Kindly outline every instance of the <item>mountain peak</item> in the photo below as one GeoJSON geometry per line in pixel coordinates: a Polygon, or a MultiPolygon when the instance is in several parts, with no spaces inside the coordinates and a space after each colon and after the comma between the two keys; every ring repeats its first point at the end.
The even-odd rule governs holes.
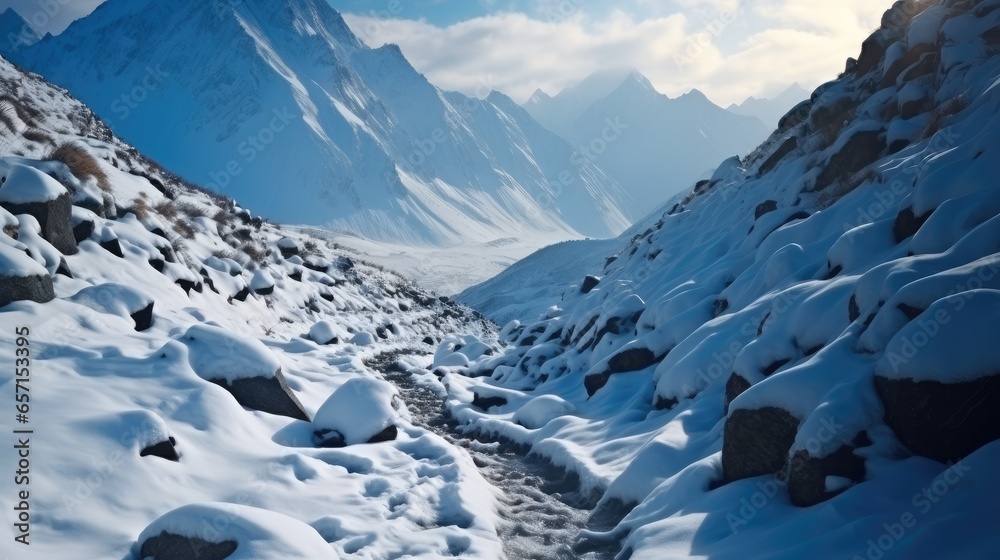
{"type": "Polygon", "coordinates": [[[10,7],[0,15],[0,53],[7,55],[18,52],[23,48],[34,44],[43,39],[37,30],[20,15],[13,7],[10,7]]]}

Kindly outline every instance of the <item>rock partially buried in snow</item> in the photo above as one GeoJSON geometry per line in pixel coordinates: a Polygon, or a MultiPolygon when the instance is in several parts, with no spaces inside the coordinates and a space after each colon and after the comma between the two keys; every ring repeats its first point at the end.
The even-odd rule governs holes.
{"type": "Polygon", "coordinates": [[[269,295],[274,292],[275,282],[271,275],[265,270],[259,269],[254,272],[250,285],[250,289],[257,295],[269,295]]]}
{"type": "Polygon", "coordinates": [[[221,386],[230,392],[243,407],[268,413],[309,421],[309,417],[300,402],[288,386],[277,360],[272,352],[259,341],[244,337],[239,337],[219,327],[203,324],[199,324],[189,328],[181,340],[189,349],[190,366],[201,378],[221,386]]]}
{"type": "Polygon", "coordinates": [[[350,380],[336,390],[318,410],[313,420],[314,432],[314,443],[322,447],[335,447],[394,440],[397,432],[395,424],[397,415],[394,404],[398,397],[391,385],[373,378],[359,377],[350,380]]]}
{"type": "Polygon", "coordinates": [[[319,321],[310,328],[309,335],[310,339],[320,345],[325,345],[338,344],[340,340],[347,337],[347,333],[343,329],[329,321],[319,321]]]}
{"type": "Polygon", "coordinates": [[[72,230],[72,202],[70,194],[59,182],[34,168],[14,163],[7,173],[6,180],[0,190],[0,204],[12,214],[28,214],[34,217],[41,227],[43,238],[64,254],[71,255],[78,252],[77,244],[72,230]]]}
{"type": "Polygon", "coordinates": [[[47,303],[55,298],[52,280],[47,270],[24,253],[13,247],[0,243],[0,308],[16,301],[33,301],[39,303],[47,303]]]}
{"type": "Polygon", "coordinates": [[[589,294],[600,283],[601,279],[595,276],[586,276],[580,289],[581,293],[585,294],[589,294]]]}
{"type": "Polygon", "coordinates": [[[533,399],[516,411],[513,421],[529,429],[538,429],[543,427],[554,419],[573,413],[576,407],[556,395],[543,395],[533,399]]]}
{"type": "Polygon", "coordinates": [[[119,284],[109,283],[82,289],[74,295],[69,298],[69,300],[89,308],[97,312],[115,315],[133,320],[135,331],[141,332],[150,328],[153,322],[153,300],[144,294],[130,287],[119,284]]]}
{"type": "Polygon", "coordinates": [[[739,409],[732,412],[725,422],[723,440],[722,463],[725,483],[748,478],[777,473],[783,469],[787,461],[789,451],[795,440],[799,421],[788,412],[777,407],[767,407],[760,409],[739,409]]]}
{"type": "Polygon", "coordinates": [[[942,462],[957,461],[984,445],[1000,438],[1000,346],[996,342],[996,333],[1000,331],[1000,292],[992,290],[976,290],[950,296],[937,301],[922,314],[899,331],[889,343],[877,368],[875,385],[885,410],[885,420],[903,444],[914,453],[942,462]]]}
{"type": "Polygon", "coordinates": [[[369,346],[374,345],[376,340],[374,335],[371,333],[363,331],[355,334],[351,340],[351,343],[358,346],[369,346]]]}
{"type": "Polygon", "coordinates": [[[139,536],[136,545],[138,557],[144,560],[273,560],[332,558],[335,553],[322,537],[311,527],[303,522],[275,512],[236,504],[206,503],[186,505],[165,514],[149,525],[139,536]]]}

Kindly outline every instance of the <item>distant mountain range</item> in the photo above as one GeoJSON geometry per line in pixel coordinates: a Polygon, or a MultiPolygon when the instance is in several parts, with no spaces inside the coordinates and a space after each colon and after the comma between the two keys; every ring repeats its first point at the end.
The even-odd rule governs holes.
{"type": "Polygon", "coordinates": [[[2,13],[0,13],[0,45],[3,53],[16,53],[25,47],[33,45],[42,39],[41,34],[16,11],[12,8],[8,8],[2,13]]]}
{"type": "Polygon", "coordinates": [[[751,97],[747,98],[743,103],[730,105],[727,109],[735,114],[757,117],[770,128],[777,128],[778,122],[789,110],[802,101],[809,98],[811,93],[796,82],[772,99],[751,97]]]}
{"type": "Polygon", "coordinates": [[[539,90],[524,105],[525,109],[542,124],[565,139],[622,185],[633,199],[627,208],[632,215],[642,216],[682,190],[689,189],[696,181],[707,177],[720,160],[737,155],[747,155],[763,141],[772,129],[755,116],[740,115],[719,107],[697,89],[675,99],[659,93],[646,77],[633,69],[597,73],[552,97],[539,90]]]}
{"type": "Polygon", "coordinates": [[[64,87],[93,107],[117,133],[191,180],[237,197],[256,212],[283,222],[330,226],[377,240],[444,246],[460,242],[486,242],[505,238],[537,239],[540,245],[560,239],[615,236],[631,224],[622,188],[593,162],[576,154],[568,142],[540,125],[511,99],[495,91],[482,100],[437,89],[412,67],[395,45],[372,49],[361,42],[327,1],[313,0],[166,3],[152,0],[109,0],[61,34],[7,55],[14,61],[64,87]]]}

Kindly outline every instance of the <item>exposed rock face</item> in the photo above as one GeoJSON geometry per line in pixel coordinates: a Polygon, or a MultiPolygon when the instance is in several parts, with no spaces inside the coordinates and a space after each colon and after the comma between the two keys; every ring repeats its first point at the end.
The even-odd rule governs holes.
{"type": "Polygon", "coordinates": [[[723,441],[722,463],[725,483],[747,478],[777,473],[784,468],[800,422],[788,412],[775,406],[753,410],[741,409],[733,411],[725,422],[723,441]]]}
{"type": "Polygon", "coordinates": [[[863,482],[866,472],[864,459],[853,453],[856,448],[844,445],[829,455],[821,458],[814,457],[807,451],[798,451],[792,456],[788,484],[789,495],[793,504],[802,507],[816,505],[833,497],[844,490],[828,492],[826,484],[827,477],[831,476],[845,478],[854,483],[863,482]]]}
{"type": "Polygon", "coordinates": [[[831,157],[826,167],[817,179],[814,191],[819,191],[823,190],[836,182],[846,180],[864,168],[878,160],[886,146],[880,130],[858,132],[848,140],[840,150],[831,157]]]}
{"type": "Polygon", "coordinates": [[[589,294],[600,282],[600,278],[593,276],[587,276],[584,280],[580,290],[584,294],[589,294]]]}
{"type": "Polygon", "coordinates": [[[916,381],[904,379],[888,379],[877,375],[875,380],[876,388],[885,409],[885,422],[893,429],[900,441],[913,453],[942,462],[958,461],[989,442],[1000,439],[1000,375],[995,374],[968,382],[947,384],[934,381],[916,381]]]}
{"type": "Polygon", "coordinates": [[[590,397],[606,385],[612,375],[645,369],[657,363],[663,357],[657,357],[649,348],[632,348],[618,353],[609,360],[607,370],[601,373],[588,375],[585,379],[585,387],[590,397]]]}
{"type": "Polygon", "coordinates": [[[55,296],[52,280],[48,275],[42,274],[27,276],[11,276],[0,273],[0,308],[16,301],[31,301],[39,303],[46,303],[53,300],[55,296]]]}
{"type": "Polygon", "coordinates": [[[267,413],[284,416],[306,421],[311,421],[300,402],[288,386],[283,375],[279,369],[272,378],[258,377],[237,379],[231,383],[223,379],[214,379],[210,381],[224,388],[231,393],[242,406],[267,413]]]}
{"type": "Polygon", "coordinates": [[[52,200],[44,202],[33,202],[18,204],[4,202],[2,206],[12,214],[29,214],[37,220],[41,228],[42,237],[62,253],[66,255],[72,255],[78,252],[77,243],[73,232],[72,219],[72,203],[70,194],[67,192],[52,200]]]}
{"type": "Polygon", "coordinates": [[[140,555],[143,559],[160,560],[190,560],[196,558],[200,560],[224,560],[232,555],[238,549],[238,542],[231,540],[215,543],[210,542],[197,537],[190,537],[171,534],[164,531],[158,535],[148,539],[141,544],[140,555]]]}

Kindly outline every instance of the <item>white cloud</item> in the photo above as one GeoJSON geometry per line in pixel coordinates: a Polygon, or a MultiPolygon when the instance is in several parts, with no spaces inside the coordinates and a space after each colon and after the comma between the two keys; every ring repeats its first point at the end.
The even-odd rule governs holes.
{"type": "Polygon", "coordinates": [[[871,0],[840,0],[834,3],[811,0],[756,0],[751,8],[746,0],[676,0],[682,8],[674,14],[639,21],[619,10],[597,21],[579,12],[564,19],[534,19],[522,13],[502,13],[477,18],[443,28],[420,20],[384,19],[345,14],[345,18],[362,39],[374,46],[396,42],[414,66],[439,87],[471,93],[482,93],[484,83],[523,102],[537,87],[553,94],[600,68],[632,66],[645,73],[661,92],[676,96],[697,87],[721,105],[741,101],[748,96],[772,94],[795,81],[810,87],[836,77],[848,56],[857,56],[862,41],[875,29],[886,6],[873,6],[871,0]]]}

